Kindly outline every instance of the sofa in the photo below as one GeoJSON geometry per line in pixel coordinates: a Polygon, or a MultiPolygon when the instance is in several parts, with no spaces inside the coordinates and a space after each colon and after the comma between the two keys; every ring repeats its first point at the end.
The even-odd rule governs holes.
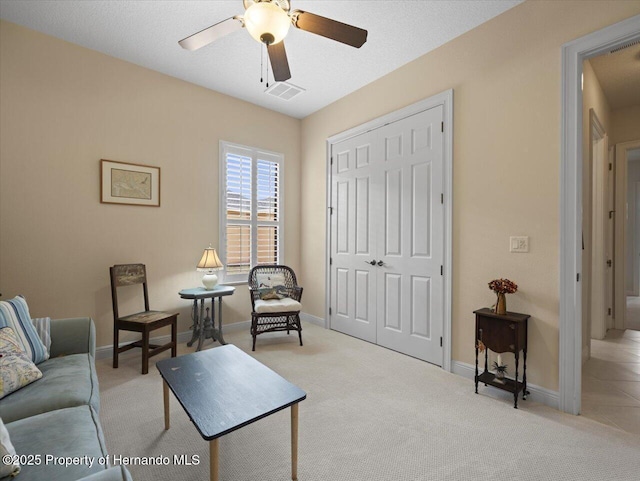
{"type": "Polygon", "coordinates": [[[125,466],[109,466],[104,437],[98,416],[100,405],[97,376],[95,369],[95,326],[90,318],[52,320],[50,326],[50,358],[38,365],[43,377],[0,399],[0,415],[16,452],[21,458],[21,470],[14,479],[18,481],[76,481],[131,481],[130,475],[125,466]]]}

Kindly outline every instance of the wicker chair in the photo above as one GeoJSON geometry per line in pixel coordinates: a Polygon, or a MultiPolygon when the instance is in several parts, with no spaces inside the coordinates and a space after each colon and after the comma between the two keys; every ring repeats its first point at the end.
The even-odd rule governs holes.
{"type": "Polygon", "coordinates": [[[261,265],[253,268],[249,273],[248,284],[250,290],[252,306],[252,317],[251,334],[253,338],[253,344],[252,351],[255,351],[256,338],[259,334],[276,331],[286,331],[288,335],[291,330],[298,330],[300,345],[302,347],[302,329],[299,315],[301,307],[300,302],[302,296],[303,288],[297,285],[296,275],[290,267],[281,265],[261,265]],[[283,295],[283,299],[261,299],[261,293],[263,294],[265,288],[277,288],[279,294],[283,295]],[[274,279],[274,283],[265,282],[265,279],[274,279]]]}

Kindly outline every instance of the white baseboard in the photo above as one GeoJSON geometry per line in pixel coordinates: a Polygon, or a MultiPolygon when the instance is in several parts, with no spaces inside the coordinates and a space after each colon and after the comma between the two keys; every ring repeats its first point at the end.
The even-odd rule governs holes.
{"type": "MultiPolygon", "coordinates": [[[[251,324],[250,320],[249,320],[223,325],[223,334],[227,332],[233,332],[243,330],[249,331],[251,324]]],[[[108,345],[104,346],[96,347],[96,359],[103,359],[113,357],[113,345],[108,345]]],[[[321,327],[326,327],[324,319],[304,313],[300,313],[301,320],[307,322],[317,325],[321,327]]],[[[162,345],[170,341],[170,334],[151,338],[149,343],[162,345]]],[[[190,330],[178,333],[178,343],[186,343],[192,338],[192,331],[190,330]]],[[[120,343],[120,346],[125,345],[133,341],[127,341],[120,343]]]]}
{"type": "Polygon", "coordinates": [[[301,312],[300,315],[300,319],[303,321],[316,325],[320,327],[326,328],[326,322],[323,318],[317,317],[307,313],[301,312]]]}
{"type": "MultiPolygon", "coordinates": [[[[530,400],[544,404],[555,409],[559,409],[559,395],[558,391],[549,390],[533,384],[527,383],[527,390],[531,393],[527,396],[527,400],[530,400]]],[[[452,361],[452,372],[473,381],[475,378],[475,366],[459,361],[452,361]]],[[[495,393],[499,396],[503,395],[508,397],[509,399],[513,399],[513,394],[498,389],[494,389],[495,393]]]]}

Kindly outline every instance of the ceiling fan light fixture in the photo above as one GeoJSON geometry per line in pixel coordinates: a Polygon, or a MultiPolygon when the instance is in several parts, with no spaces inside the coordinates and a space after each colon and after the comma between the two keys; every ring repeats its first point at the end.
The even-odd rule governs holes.
{"type": "Polygon", "coordinates": [[[270,44],[276,44],[283,40],[287,34],[291,24],[290,18],[284,10],[278,6],[270,2],[263,1],[254,3],[246,9],[244,16],[244,24],[251,36],[258,42],[270,44]]]}

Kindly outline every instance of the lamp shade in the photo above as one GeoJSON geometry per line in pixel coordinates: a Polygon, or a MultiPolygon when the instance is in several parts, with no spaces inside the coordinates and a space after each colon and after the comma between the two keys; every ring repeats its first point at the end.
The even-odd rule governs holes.
{"type": "Polygon", "coordinates": [[[287,34],[291,24],[291,20],[285,11],[275,4],[268,2],[255,2],[245,11],[244,18],[245,26],[252,37],[259,42],[271,44],[276,44],[283,40],[287,34]]]}
{"type": "Polygon", "coordinates": [[[197,270],[202,271],[210,271],[222,269],[224,267],[219,258],[217,254],[215,249],[210,246],[204,250],[202,257],[197,265],[197,270]]]}
{"type": "Polygon", "coordinates": [[[214,248],[210,244],[209,247],[204,250],[202,257],[197,265],[197,271],[206,271],[206,273],[201,280],[206,290],[213,290],[218,283],[218,277],[212,272],[224,268],[214,248]]]}

